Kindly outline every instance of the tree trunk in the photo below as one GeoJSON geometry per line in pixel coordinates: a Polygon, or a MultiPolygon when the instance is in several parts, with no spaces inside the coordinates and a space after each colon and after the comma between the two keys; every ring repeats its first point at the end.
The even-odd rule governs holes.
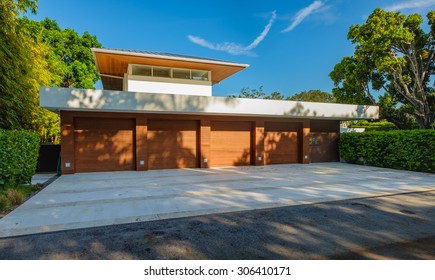
{"type": "Polygon", "coordinates": [[[416,114],[416,120],[418,124],[421,129],[434,129],[434,120],[435,119],[431,118],[430,114],[427,114],[423,116],[417,116],[416,114]]]}

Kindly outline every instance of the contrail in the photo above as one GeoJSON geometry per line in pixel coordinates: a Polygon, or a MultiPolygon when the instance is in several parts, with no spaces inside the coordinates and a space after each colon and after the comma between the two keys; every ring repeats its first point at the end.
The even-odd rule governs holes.
{"type": "Polygon", "coordinates": [[[252,54],[251,50],[255,48],[264,40],[271,28],[276,18],[276,11],[272,11],[272,16],[262,32],[251,44],[247,46],[243,46],[242,44],[231,42],[227,42],[215,44],[204,39],[193,35],[188,35],[188,39],[192,42],[199,45],[213,50],[224,51],[234,55],[245,54],[252,54]]]}
{"type": "Polygon", "coordinates": [[[317,10],[324,6],[325,3],[321,1],[314,1],[313,3],[306,7],[298,11],[295,16],[292,23],[287,28],[282,31],[284,33],[288,32],[292,30],[301,23],[304,19],[317,10]]]}

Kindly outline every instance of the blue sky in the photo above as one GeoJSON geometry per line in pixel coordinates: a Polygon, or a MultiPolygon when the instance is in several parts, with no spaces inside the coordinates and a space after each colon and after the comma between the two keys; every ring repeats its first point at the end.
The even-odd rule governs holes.
{"type": "Polygon", "coordinates": [[[211,58],[249,64],[248,68],[214,86],[213,94],[217,96],[226,96],[239,93],[240,89],[244,87],[257,88],[262,85],[267,93],[277,91],[287,96],[306,90],[316,89],[331,92],[333,84],[328,75],[335,65],[342,57],[353,53],[353,47],[347,39],[347,32],[351,25],[364,23],[368,15],[377,7],[389,10],[400,11],[405,14],[418,13],[425,15],[430,10],[435,8],[435,0],[292,0],[272,0],[264,1],[248,0],[192,1],[110,0],[100,1],[78,0],[40,0],[37,15],[29,17],[38,20],[48,17],[56,20],[62,28],[71,28],[81,34],[85,31],[97,36],[103,47],[167,52],[211,58]]]}

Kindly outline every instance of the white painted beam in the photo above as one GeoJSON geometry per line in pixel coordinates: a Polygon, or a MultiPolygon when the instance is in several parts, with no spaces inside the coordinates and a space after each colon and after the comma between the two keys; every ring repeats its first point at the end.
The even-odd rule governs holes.
{"type": "Polygon", "coordinates": [[[308,102],[286,101],[255,99],[234,98],[202,96],[148,93],[102,90],[40,87],[40,106],[54,111],[69,110],[113,112],[157,113],[176,114],[189,114],[243,116],[283,117],[296,118],[351,120],[356,119],[379,119],[379,108],[375,106],[308,102]]]}

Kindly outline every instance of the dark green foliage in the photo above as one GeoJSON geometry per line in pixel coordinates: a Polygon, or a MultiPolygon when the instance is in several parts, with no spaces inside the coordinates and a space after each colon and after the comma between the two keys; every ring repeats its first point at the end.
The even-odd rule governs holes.
{"type": "Polygon", "coordinates": [[[263,90],[263,86],[260,86],[258,90],[256,89],[250,89],[249,87],[243,88],[240,90],[240,94],[238,96],[234,95],[229,96],[229,97],[234,98],[246,98],[257,99],[261,99],[265,98],[266,94],[263,90]]]}
{"type": "Polygon", "coordinates": [[[414,116],[413,117],[414,110],[413,106],[409,104],[404,104],[399,106],[398,100],[390,95],[390,94],[386,93],[383,95],[379,96],[379,100],[378,104],[380,112],[380,116],[391,122],[395,124],[397,128],[406,130],[418,128],[418,124],[414,116]]]}
{"type": "Polygon", "coordinates": [[[265,93],[262,86],[260,86],[259,89],[251,89],[248,87],[240,89],[240,95],[232,95],[228,97],[235,98],[248,98],[255,99],[278,100],[300,101],[307,102],[320,102],[333,103],[334,101],[332,94],[318,90],[314,90],[304,91],[293,95],[289,97],[283,95],[279,92],[273,92],[269,94],[265,93]]]}
{"type": "Polygon", "coordinates": [[[39,86],[52,86],[86,88],[93,88],[95,83],[99,78],[90,47],[102,47],[95,37],[86,32],[82,35],[77,34],[74,30],[67,28],[62,30],[56,22],[47,18],[39,22],[25,18],[26,12],[36,12],[38,0],[0,0],[0,129],[23,129],[38,132],[41,142],[49,142],[58,143],[60,139],[60,132],[59,117],[55,114],[39,107],[39,86]]]}
{"type": "Polygon", "coordinates": [[[435,131],[431,130],[396,130],[394,131],[377,131],[362,133],[345,133],[341,135],[340,144],[340,155],[346,162],[360,164],[389,168],[435,173],[435,131]]]}
{"type": "Polygon", "coordinates": [[[38,57],[34,57],[33,49],[27,38],[23,29],[17,22],[19,12],[24,12],[28,9],[35,12],[37,1],[23,0],[19,1],[7,0],[0,1],[0,128],[12,129],[23,128],[27,129],[31,127],[32,117],[32,113],[37,105],[37,97],[33,92],[36,87],[36,79],[38,74],[34,69],[33,64],[38,61],[38,57]]]}
{"type": "Polygon", "coordinates": [[[33,121],[33,127],[32,131],[37,132],[41,143],[47,143],[60,144],[61,133],[60,132],[60,116],[55,113],[49,111],[43,108],[39,108],[37,117],[33,121]]]}
{"type": "Polygon", "coordinates": [[[358,121],[348,126],[351,128],[364,128],[366,132],[369,131],[383,131],[396,130],[397,128],[393,123],[386,121],[372,122],[364,120],[362,121],[358,121]]]}
{"type": "Polygon", "coordinates": [[[24,17],[19,20],[20,26],[27,30],[29,35],[37,45],[46,45],[50,50],[45,57],[51,74],[50,81],[50,86],[66,87],[71,88],[88,88],[93,89],[95,82],[99,80],[99,76],[95,64],[91,48],[99,48],[101,46],[96,37],[85,32],[81,36],[75,31],[69,28],[61,29],[56,21],[48,18],[38,22],[24,17]]]}
{"type": "Polygon", "coordinates": [[[326,92],[324,92],[320,90],[310,90],[308,91],[304,91],[298,94],[296,94],[288,98],[288,100],[297,101],[315,102],[332,103],[334,102],[334,99],[332,95],[326,92]]]}
{"type": "Polygon", "coordinates": [[[0,185],[9,186],[14,186],[18,184],[30,182],[32,176],[35,174],[39,149],[39,139],[36,133],[20,130],[0,130],[0,185]]]}
{"type": "Polygon", "coordinates": [[[377,104],[373,94],[377,91],[384,91],[385,93],[379,100],[380,111],[381,117],[393,122],[399,129],[409,129],[414,121],[423,129],[434,129],[435,115],[435,97],[432,78],[435,72],[435,11],[431,11],[427,15],[430,32],[426,33],[422,27],[423,17],[418,14],[405,15],[399,12],[385,11],[377,7],[363,25],[358,24],[350,27],[348,35],[348,39],[356,46],[353,56],[346,56],[336,65],[330,75],[334,83],[333,95],[338,103],[377,104]]]}

